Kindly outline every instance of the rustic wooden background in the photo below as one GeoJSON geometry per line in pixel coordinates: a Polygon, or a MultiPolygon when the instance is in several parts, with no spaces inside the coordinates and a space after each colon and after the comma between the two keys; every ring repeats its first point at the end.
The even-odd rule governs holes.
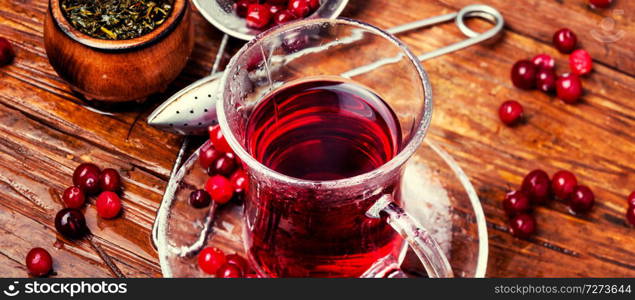
{"type": "MultiPolygon", "coordinates": [[[[384,0],[351,0],[343,16],[360,19],[387,28],[405,22],[455,11],[465,5],[479,2],[492,5],[502,12],[508,24],[504,35],[496,44],[478,46],[429,61],[424,64],[432,79],[436,105],[430,138],[442,143],[469,175],[480,197],[487,218],[490,246],[488,277],[574,276],[635,276],[635,229],[625,222],[626,197],[635,187],[635,1],[616,0],[616,5],[606,10],[589,10],[586,0],[432,0],[428,1],[384,0]],[[507,231],[507,220],[501,208],[501,201],[507,188],[518,186],[524,175],[533,168],[542,168],[552,173],[559,169],[573,170],[583,184],[590,186],[598,198],[592,213],[582,216],[571,216],[564,203],[556,202],[537,209],[538,233],[528,241],[513,238],[507,231]],[[519,91],[511,85],[508,72],[515,61],[542,52],[555,56],[560,73],[568,71],[567,56],[559,54],[551,45],[551,34],[564,25],[578,33],[581,46],[589,51],[594,59],[594,72],[583,80],[586,93],[580,104],[567,105],[540,92],[519,91]],[[498,104],[509,98],[517,99],[524,105],[528,118],[527,124],[512,128],[503,127],[497,116],[498,104]],[[593,36],[611,36],[620,32],[624,35],[618,41],[606,44],[593,36]]],[[[42,27],[48,0],[0,0],[0,34],[12,42],[17,53],[14,63],[0,70],[0,276],[25,277],[24,257],[31,247],[44,247],[53,254],[56,276],[108,277],[113,275],[86,242],[75,243],[59,240],[53,226],[54,215],[61,207],[56,195],[69,185],[74,167],[85,160],[122,170],[125,188],[125,215],[113,221],[97,221],[92,204],[86,209],[89,225],[99,243],[128,277],[156,277],[161,275],[156,254],[150,245],[149,232],[181,139],[147,126],[145,119],[152,109],[173,92],[208,73],[221,37],[220,33],[195,12],[197,35],[195,51],[186,69],[165,94],[156,96],[143,105],[131,105],[109,116],[92,112],[69,89],[49,65],[43,46],[42,27]]],[[[461,38],[457,28],[447,25],[401,36],[416,52],[428,51],[461,38]]],[[[242,43],[232,39],[228,53],[233,53],[242,43]]],[[[473,27],[484,29],[488,25],[475,21],[473,27]]]]}

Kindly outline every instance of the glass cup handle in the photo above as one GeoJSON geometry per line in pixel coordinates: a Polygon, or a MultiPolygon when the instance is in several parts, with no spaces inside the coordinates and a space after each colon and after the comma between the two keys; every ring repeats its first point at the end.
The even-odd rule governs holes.
{"type": "Polygon", "coordinates": [[[377,218],[386,217],[386,222],[402,236],[420,259],[427,273],[430,278],[450,278],[454,276],[450,265],[446,257],[438,243],[434,240],[430,233],[425,229],[413,218],[409,215],[399,206],[393,202],[392,195],[385,194],[366,212],[366,216],[372,218],[377,218]]]}

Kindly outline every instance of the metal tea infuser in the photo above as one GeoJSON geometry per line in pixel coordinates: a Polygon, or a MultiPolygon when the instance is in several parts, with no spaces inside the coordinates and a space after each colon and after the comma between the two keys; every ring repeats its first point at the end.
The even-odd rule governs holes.
{"type": "MultiPolygon", "coordinates": [[[[186,135],[202,134],[207,132],[207,127],[217,123],[214,103],[217,99],[215,91],[221,74],[216,72],[227,41],[226,34],[221,43],[212,74],[192,84],[171,97],[154,111],[148,118],[148,123],[163,130],[186,135]]],[[[447,22],[454,20],[460,31],[468,38],[450,45],[418,56],[419,61],[424,61],[439,56],[466,48],[493,38],[502,31],[504,24],[504,19],[498,10],[486,5],[477,4],[467,6],[456,12],[425,19],[390,28],[387,32],[393,34],[398,34],[447,22]],[[478,33],[470,29],[465,23],[465,18],[478,17],[493,23],[493,27],[482,33],[478,33]]],[[[199,238],[194,244],[179,251],[179,256],[186,256],[196,253],[205,245],[208,232],[213,222],[213,216],[216,206],[212,204],[199,238]]],[[[197,5],[203,3],[202,0],[193,1],[204,16],[213,24],[228,34],[243,39],[250,38],[248,31],[237,33],[233,27],[229,28],[221,24],[210,11],[197,5]]],[[[152,241],[156,244],[158,240],[158,216],[167,213],[173,199],[167,195],[172,195],[166,192],[159,207],[152,233],[152,241]]],[[[377,62],[345,72],[340,76],[349,78],[359,75],[390,62],[384,61],[377,62]]],[[[186,137],[176,159],[170,178],[172,178],[181,164],[188,145],[188,138],[186,137]]],[[[338,9],[329,9],[336,14],[330,17],[336,17],[343,9],[348,1],[323,1],[323,5],[329,4],[338,9]]],[[[204,2],[217,4],[233,1],[217,0],[204,2]]]]}

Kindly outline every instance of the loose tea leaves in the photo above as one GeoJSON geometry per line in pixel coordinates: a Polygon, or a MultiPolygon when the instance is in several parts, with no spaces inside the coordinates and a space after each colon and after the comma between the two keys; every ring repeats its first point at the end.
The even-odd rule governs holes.
{"type": "Polygon", "coordinates": [[[101,39],[116,40],[132,39],[148,33],[163,23],[168,17],[172,9],[174,0],[61,0],[61,7],[65,16],[76,29],[90,36],[101,39]]]}

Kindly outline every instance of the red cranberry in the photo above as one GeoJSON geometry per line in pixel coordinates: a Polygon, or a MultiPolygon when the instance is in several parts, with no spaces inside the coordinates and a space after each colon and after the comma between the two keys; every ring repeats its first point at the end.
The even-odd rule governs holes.
{"type": "Polygon", "coordinates": [[[634,191],[628,196],[627,201],[628,205],[631,206],[635,206],[635,191],[634,191]]]}
{"type": "Polygon", "coordinates": [[[306,0],[308,1],[312,11],[314,11],[318,9],[320,5],[320,0],[306,0]]]}
{"type": "Polygon", "coordinates": [[[536,223],[535,219],[532,215],[528,214],[520,214],[511,219],[510,224],[510,231],[514,236],[525,239],[530,237],[534,233],[536,229],[536,223]]]}
{"type": "Polygon", "coordinates": [[[215,148],[212,144],[208,144],[199,150],[199,164],[204,170],[208,170],[215,161],[219,158],[223,156],[223,153],[215,148]]]}
{"type": "Polygon", "coordinates": [[[219,268],[216,273],[216,277],[219,278],[241,278],[242,276],[242,272],[237,266],[230,264],[225,264],[219,268]]]}
{"type": "Polygon", "coordinates": [[[531,61],[527,60],[520,60],[513,65],[511,72],[511,78],[514,85],[515,86],[522,89],[531,89],[535,87],[536,77],[536,67],[531,61]]]}
{"type": "Polygon", "coordinates": [[[311,10],[311,6],[309,1],[305,0],[290,0],[288,6],[288,10],[292,12],[297,17],[301,18],[305,17],[310,14],[311,10]]]}
{"type": "Polygon", "coordinates": [[[210,140],[213,146],[217,149],[223,152],[228,153],[233,153],[233,151],[227,142],[221,130],[219,125],[217,125],[209,128],[210,140]]]}
{"type": "Polygon", "coordinates": [[[224,155],[228,157],[232,159],[233,159],[236,164],[237,168],[240,168],[242,163],[242,162],[237,155],[236,156],[233,152],[224,153],[226,154],[224,155]]]}
{"type": "Polygon", "coordinates": [[[567,28],[563,28],[554,33],[553,40],[554,45],[560,52],[565,54],[570,53],[575,49],[577,42],[577,37],[574,32],[567,28]]]}
{"type": "Polygon", "coordinates": [[[52,258],[50,254],[46,250],[42,248],[32,248],[28,253],[26,257],[26,265],[28,270],[30,274],[34,276],[39,277],[46,275],[50,273],[52,269],[52,258]]]}
{"type": "Polygon", "coordinates": [[[553,70],[547,69],[542,69],[538,71],[536,79],[536,84],[538,89],[546,93],[553,92],[556,88],[556,78],[557,78],[553,70]]]}
{"type": "Polygon", "coordinates": [[[597,8],[607,8],[612,4],[613,0],[591,0],[589,1],[592,7],[597,8]]]}
{"type": "Polygon", "coordinates": [[[15,54],[12,47],[10,43],[6,38],[0,37],[0,67],[9,64],[14,58],[15,54]]]}
{"type": "Polygon", "coordinates": [[[289,11],[285,9],[275,14],[274,19],[275,24],[279,25],[282,24],[287,23],[296,19],[296,16],[292,13],[289,11]]]}
{"type": "Polygon", "coordinates": [[[265,29],[270,22],[272,16],[269,9],[268,5],[258,4],[249,4],[248,11],[246,17],[246,23],[248,27],[258,29],[265,29]]]}
{"type": "Polygon", "coordinates": [[[527,194],[532,203],[539,204],[545,203],[551,195],[551,182],[547,173],[542,170],[539,169],[531,171],[529,174],[527,174],[522,183],[521,190],[522,191],[527,194]]]}
{"type": "Polygon", "coordinates": [[[569,206],[573,212],[578,213],[583,213],[589,211],[593,207],[595,198],[593,193],[591,189],[586,186],[580,185],[575,187],[571,195],[570,199],[569,206]]]}
{"type": "Polygon", "coordinates": [[[531,209],[531,205],[529,200],[527,196],[523,192],[517,191],[509,191],[505,196],[503,203],[503,207],[506,213],[510,216],[514,216],[518,214],[527,212],[531,209]]]}
{"type": "Polygon", "coordinates": [[[254,1],[252,0],[240,0],[234,4],[234,9],[236,13],[239,17],[244,18],[246,17],[248,12],[248,8],[250,4],[254,3],[254,1]]]}
{"type": "Polygon", "coordinates": [[[99,180],[101,190],[104,191],[118,192],[121,187],[121,178],[118,172],[114,169],[110,168],[105,168],[101,173],[100,178],[100,182],[99,180]]]}
{"type": "Polygon", "coordinates": [[[102,218],[106,219],[110,219],[116,217],[120,213],[122,206],[121,201],[119,197],[115,192],[106,191],[101,193],[98,197],[96,201],[96,206],[98,215],[102,218]]]}
{"type": "Polygon", "coordinates": [[[210,204],[211,200],[211,199],[210,195],[204,190],[201,189],[193,191],[190,195],[189,200],[190,205],[196,208],[202,208],[206,207],[210,204]]]}
{"type": "MultiPolygon", "coordinates": [[[[269,8],[269,10],[272,16],[273,16],[280,12],[284,10],[286,10],[286,6],[278,5],[270,5],[269,8]]],[[[275,21],[275,16],[274,19],[275,21]]]]}
{"type": "Polygon", "coordinates": [[[539,69],[544,69],[553,70],[555,66],[555,59],[549,55],[547,54],[542,53],[537,55],[532,59],[532,63],[539,69]]]}
{"type": "Polygon", "coordinates": [[[85,193],[89,195],[96,194],[100,191],[99,181],[100,175],[100,170],[95,164],[89,163],[81,163],[75,170],[73,174],[73,184],[81,188],[85,193]]]}
{"type": "Polygon", "coordinates": [[[627,209],[626,218],[631,225],[635,226],[635,206],[629,206],[627,209]]]}
{"type": "Polygon", "coordinates": [[[214,162],[210,167],[208,171],[209,174],[219,174],[228,177],[233,173],[236,168],[236,164],[233,158],[233,156],[223,155],[214,162]]]}
{"type": "Polygon", "coordinates": [[[261,277],[257,274],[247,274],[246,273],[245,278],[253,278],[251,279],[255,278],[259,278],[261,277]]]}
{"type": "Polygon", "coordinates": [[[226,260],[224,253],[220,250],[216,248],[212,247],[207,247],[202,250],[198,256],[198,264],[200,269],[204,272],[208,274],[213,275],[219,270],[219,268],[225,264],[226,260]]]}
{"type": "Polygon", "coordinates": [[[83,191],[78,187],[76,186],[71,186],[73,187],[69,187],[63,192],[62,199],[64,202],[66,207],[78,209],[78,208],[82,207],[85,201],[85,195],[83,191]]]}
{"type": "Polygon", "coordinates": [[[244,170],[238,169],[240,170],[235,171],[230,178],[230,180],[234,188],[236,193],[239,193],[247,190],[249,182],[248,176],[244,170]]]}
{"type": "Polygon", "coordinates": [[[83,215],[80,211],[70,208],[66,208],[61,210],[56,214],[55,221],[55,226],[57,231],[65,237],[69,239],[79,239],[89,232],[87,227],[85,219],[83,215]]]}
{"type": "Polygon", "coordinates": [[[564,74],[557,79],[556,84],[556,88],[557,96],[566,103],[571,104],[576,103],[582,95],[582,85],[581,81],[577,75],[573,74],[564,74]]]}
{"type": "Polygon", "coordinates": [[[232,197],[234,193],[234,188],[230,181],[226,178],[220,175],[216,175],[209,178],[206,183],[205,189],[210,195],[212,199],[219,204],[223,204],[228,202],[232,197]]]}
{"type": "MultiPolygon", "coordinates": [[[[253,71],[257,69],[260,69],[264,64],[264,58],[262,53],[260,52],[254,52],[256,53],[251,53],[251,54],[247,59],[246,67],[247,71],[253,71]]],[[[211,137],[212,129],[215,127],[209,127],[210,135],[211,137]]]]}
{"type": "Polygon", "coordinates": [[[572,73],[579,75],[584,75],[590,73],[592,69],[592,59],[590,55],[587,51],[582,49],[578,49],[573,52],[569,57],[569,62],[572,73]]]}
{"type": "Polygon", "coordinates": [[[521,104],[516,101],[512,100],[508,100],[501,104],[499,108],[499,117],[502,122],[507,125],[512,125],[517,122],[522,118],[523,112],[523,108],[521,104]]]}
{"type": "Polygon", "coordinates": [[[308,34],[304,33],[294,33],[284,37],[282,43],[282,48],[288,53],[293,53],[305,49],[311,42],[308,34]]]}
{"type": "Polygon", "coordinates": [[[244,272],[250,269],[249,264],[244,258],[237,254],[226,255],[226,263],[232,265],[236,266],[240,271],[244,272]]]}
{"type": "Polygon", "coordinates": [[[554,193],[558,198],[563,199],[568,199],[571,194],[573,193],[574,189],[577,185],[577,181],[576,176],[572,173],[568,171],[564,170],[560,170],[553,175],[552,180],[552,189],[554,193]]]}

